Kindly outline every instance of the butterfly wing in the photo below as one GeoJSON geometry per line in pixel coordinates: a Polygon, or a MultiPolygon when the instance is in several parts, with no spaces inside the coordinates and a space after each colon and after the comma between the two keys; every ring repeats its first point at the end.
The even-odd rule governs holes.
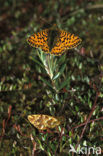
{"type": "Polygon", "coordinates": [[[42,122],[45,122],[43,121],[43,117],[44,115],[39,114],[41,115],[38,114],[36,115],[29,115],[28,117],[28,121],[29,119],[30,123],[34,125],[34,127],[36,127],[38,129],[42,130],[46,129],[46,125],[42,122]]]}
{"type": "Polygon", "coordinates": [[[53,128],[57,127],[60,123],[60,121],[56,118],[52,116],[46,115],[44,115],[44,117],[43,124],[44,124],[46,128],[53,128]]]}
{"type": "Polygon", "coordinates": [[[60,35],[58,36],[60,37],[57,37],[56,43],[54,47],[52,48],[51,53],[52,54],[56,55],[60,55],[66,51],[67,49],[71,49],[76,47],[77,46],[81,43],[81,39],[77,36],[75,36],[75,35],[70,33],[63,30],[58,30],[60,35]]]}
{"type": "Polygon", "coordinates": [[[35,33],[27,39],[27,42],[33,47],[37,48],[41,48],[44,52],[49,53],[48,40],[48,29],[44,29],[43,31],[36,33],[35,33]]]}
{"type": "Polygon", "coordinates": [[[29,115],[28,117],[28,121],[29,119],[30,123],[34,125],[37,129],[44,130],[48,128],[54,128],[60,124],[60,121],[57,119],[51,116],[47,115],[39,114],[35,114],[37,115],[29,115]]]}

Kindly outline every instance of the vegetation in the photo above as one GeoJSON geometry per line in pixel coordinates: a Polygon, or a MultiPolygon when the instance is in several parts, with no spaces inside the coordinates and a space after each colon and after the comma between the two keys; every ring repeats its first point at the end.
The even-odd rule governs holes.
{"type": "MultiPolygon", "coordinates": [[[[1,1],[0,7],[0,68],[0,143],[0,156],[4,155],[7,156],[30,156],[72,156],[76,154],[68,151],[72,145],[78,152],[80,147],[101,147],[101,156],[103,153],[103,36],[103,0],[94,1],[90,0],[86,1],[82,0],[67,0],[63,1],[61,0],[57,1],[48,0],[42,1],[24,0],[20,1],[14,0],[10,0],[6,1],[1,1]],[[40,50],[30,47],[26,41],[27,38],[35,32],[37,32],[53,25],[53,24],[57,24],[58,28],[65,30],[82,38],[82,42],[78,49],[69,50],[61,56],[55,56],[46,54],[40,50]],[[28,116],[33,114],[44,114],[59,118],[61,124],[55,128],[41,131],[31,125],[28,119],[28,116]]],[[[88,152],[83,154],[88,155],[88,152]]],[[[94,153],[92,151],[90,155],[94,153]]]]}

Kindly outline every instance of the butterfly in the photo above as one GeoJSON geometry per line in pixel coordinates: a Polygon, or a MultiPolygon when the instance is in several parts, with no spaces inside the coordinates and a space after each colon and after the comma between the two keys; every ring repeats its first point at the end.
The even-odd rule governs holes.
{"type": "Polygon", "coordinates": [[[29,119],[30,123],[34,125],[34,127],[35,127],[40,130],[45,130],[49,128],[53,128],[57,127],[60,123],[61,122],[57,119],[51,116],[42,114],[36,114],[34,115],[29,115],[28,117],[28,121],[29,119]]]}
{"type": "Polygon", "coordinates": [[[28,38],[27,37],[27,42],[33,47],[43,49],[41,50],[45,52],[46,53],[52,54],[54,55],[58,55],[56,56],[60,55],[66,51],[66,50],[71,49],[76,47],[80,44],[82,40],[79,37],[64,30],[62,30],[58,28],[55,26],[52,27],[48,29],[45,29],[39,32],[35,33],[28,38]]]}

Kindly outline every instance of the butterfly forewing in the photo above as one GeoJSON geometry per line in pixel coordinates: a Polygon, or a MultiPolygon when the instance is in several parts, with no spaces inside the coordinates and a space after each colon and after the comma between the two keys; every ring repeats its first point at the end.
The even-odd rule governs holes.
{"type": "Polygon", "coordinates": [[[80,44],[81,43],[81,39],[77,36],[75,36],[75,35],[70,33],[63,30],[57,30],[60,31],[60,34],[58,38],[57,39],[56,44],[52,49],[51,54],[58,55],[60,55],[68,49],[70,49],[74,48],[80,44]]]}
{"type": "Polygon", "coordinates": [[[48,29],[46,29],[40,32],[36,33],[35,33],[27,39],[28,43],[32,46],[36,48],[41,48],[44,52],[49,53],[48,39],[48,29]]]}

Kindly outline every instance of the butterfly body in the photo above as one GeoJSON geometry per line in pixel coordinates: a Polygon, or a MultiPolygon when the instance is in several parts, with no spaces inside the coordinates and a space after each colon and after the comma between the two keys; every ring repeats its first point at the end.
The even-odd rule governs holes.
{"type": "Polygon", "coordinates": [[[45,29],[39,32],[35,33],[27,39],[28,43],[32,46],[36,48],[39,48],[46,53],[52,54],[55,55],[60,55],[66,51],[67,49],[71,49],[76,47],[77,46],[81,43],[81,39],[79,37],[64,30],[62,30],[54,26],[55,27],[48,28],[50,29],[45,29]]]}
{"type": "Polygon", "coordinates": [[[50,53],[51,53],[51,52],[53,48],[56,44],[57,39],[59,35],[59,31],[55,29],[50,29],[48,33],[49,36],[48,41],[48,45],[50,53]]]}

